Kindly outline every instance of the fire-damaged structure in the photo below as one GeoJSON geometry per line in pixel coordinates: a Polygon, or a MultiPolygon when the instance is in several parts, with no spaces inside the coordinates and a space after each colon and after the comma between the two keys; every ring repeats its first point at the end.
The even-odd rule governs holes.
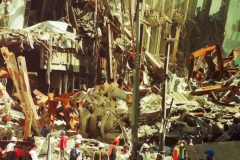
{"type": "MultiPolygon", "coordinates": [[[[139,112],[138,125],[138,132],[139,144],[146,143],[150,144],[151,150],[151,159],[157,159],[159,150],[166,150],[166,155],[171,155],[173,150],[185,144],[190,158],[197,156],[203,158],[194,151],[203,149],[198,144],[209,142],[219,142],[239,139],[240,76],[240,67],[231,63],[239,58],[239,48],[235,47],[228,56],[223,56],[222,46],[224,38],[224,31],[230,0],[223,0],[219,12],[210,17],[209,12],[211,5],[210,1],[204,0],[202,10],[197,9],[197,0],[155,0],[151,1],[109,0],[45,0],[41,2],[37,0],[19,1],[18,2],[6,0],[0,4],[4,11],[0,8],[2,27],[0,34],[0,42],[2,57],[0,61],[1,68],[0,75],[0,118],[1,146],[5,149],[5,144],[13,135],[25,141],[18,142],[18,146],[28,148],[27,144],[34,142],[39,146],[37,151],[41,158],[50,153],[47,148],[51,148],[53,157],[58,159],[60,150],[58,146],[60,130],[66,130],[70,142],[65,156],[69,157],[70,151],[74,144],[74,139],[82,139],[85,158],[91,159],[97,149],[99,141],[110,143],[116,137],[120,138],[121,144],[131,143],[135,114],[134,105],[139,112]],[[48,127],[51,131],[51,137],[40,137],[40,131],[43,127],[48,127]],[[136,99],[134,84],[139,81],[139,105],[136,99]],[[164,148],[161,148],[162,136],[166,139],[164,148]],[[139,71],[140,77],[138,81],[134,73],[139,71]],[[20,20],[15,12],[25,18],[20,20]],[[190,141],[195,146],[187,146],[190,141]],[[24,11],[20,11],[20,7],[24,7],[24,11]],[[134,29],[139,24],[139,30],[134,29]],[[203,26],[206,22],[210,26],[203,26]],[[140,62],[136,65],[138,58],[140,62]]],[[[211,147],[219,148],[217,144],[211,147]]]]}

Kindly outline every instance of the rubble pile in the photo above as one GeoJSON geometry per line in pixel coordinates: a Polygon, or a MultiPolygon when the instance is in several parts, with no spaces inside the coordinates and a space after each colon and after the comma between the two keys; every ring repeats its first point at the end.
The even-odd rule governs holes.
{"type": "MultiPolygon", "coordinates": [[[[239,111],[239,90],[240,86],[239,71],[228,79],[225,79],[222,83],[217,89],[212,86],[201,87],[192,80],[191,83],[186,83],[183,78],[179,78],[174,74],[169,78],[167,100],[167,119],[165,123],[161,125],[161,110],[162,94],[160,89],[154,85],[140,85],[141,96],[140,105],[139,136],[140,142],[147,142],[157,147],[161,127],[163,127],[168,131],[166,136],[169,141],[169,145],[173,145],[179,140],[188,140],[192,139],[194,144],[207,142],[233,140],[238,139],[240,118],[239,111]],[[218,101],[214,97],[222,96],[218,101]],[[223,86],[228,87],[225,90],[223,86]],[[231,100],[231,103],[226,103],[231,100]],[[209,89],[213,91],[208,92],[209,89]]],[[[46,95],[36,90],[33,91],[36,110],[41,118],[45,117],[45,121],[52,130],[59,130],[66,129],[69,136],[81,134],[85,138],[91,138],[98,139],[102,141],[109,142],[116,137],[120,137],[126,142],[130,142],[131,139],[132,93],[123,89],[119,89],[120,85],[116,82],[109,84],[107,82],[102,85],[98,85],[93,88],[77,92],[60,95],[56,97],[52,94],[46,95]]],[[[20,102],[13,101],[2,85],[2,95],[1,100],[2,104],[1,109],[2,128],[1,135],[2,139],[9,139],[13,136],[17,136],[20,140],[22,132],[23,134],[25,114],[20,102]]],[[[57,144],[59,138],[58,133],[53,132],[52,140],[53,146],[57,144]]],[[[35,137],[37,144],[39,140],[46,145],[48,140],[35,137]]],[[[42,147],[45,151],[39,155],[46,154],[46,148],[42,147]]],[[[37,135],[40,133],[32,133],[32,135],[37,135]]],[[[96,149],[93,146],[92,150],[96,149]]]]}
{"type": "Polygon", "coordinates": [[[15,43],[21,42],[22,51],[24,48],[24,44],[30,45],[29,46],[34,50],[35,46],[39,46],[43,47],[48,50],[52,47],[56,47],[67,48],[78,48],[76,41],[76,30],[74,34],[74,29],[69,24],[62,22],[51,21],[47,21],[47,22],[40,23],[33,26],[22,29],[17,29],[19,30],[7,28],[3,30],[1,30],[0,35],[0,39],[1,43],[6,43],[10,42],[15,43]],[[72,33],[67,31],[68,28],[72,28],[73,32],[72,33]]]}
{"type": "MultiPolygon", "coordinates": [[[[37,144],[39,157],[45,159],[48,152],[52,153],[52,159],[59,159],[60,152],[59,143],[61,130],[65,130],[69,140],[65,156],[67,160],[76,139],[81,140],[84,159],[91,159],[98,148],[99,142],[110,144],[114,138],[119,137],[121,146],[127,143],[131,144],[131,134],[133,126],[133,89],[134,78],[136,41],[134,28],[135,22],[132,11],[135,6],[135,0],[126,5],[124,1],[105,1],[93,1],[75,1],[66,7],[67,16],[58,21],[47,21],[22,29],[17,29],[4,28],[0,34],[0,43],[9,47],[2,47],[3,63],[7,68],[2,67],[0,74],[0,142],[6,142],[14,136],[20,140],[18,143],[28,150],[33,143],[37,144]],[[29,60],[34,62],[40,61],[36,73],[44,71],[38,81],[33,81],[28,76],[34,73],[28,72],[27,63],[24,56],[17,56],[28,49],[41,54],[38,58],[29,60]],[[7,91],[7,78],[11,79],[13,85],[11,97],[7,91]],[[51,132],[45,135],[40,132],[44,128],[48,128],[51,132]],[[46,92],[41,88],[43,83],[47,83],[46,92]],[[15,53],[10,52],[11,47],[20,50],[15,53]],[[32,143],[28,146],[24,143],[32,143]]],[[[139,87],[140,93],[138,133],[139,143],[147,143],[151,145],[152,159],[156,159],[159,148],[159,140],[162,132],[166,132],[165,150],[167,155],[171,155],[174,147],[183,141],[199,144],[210,142],[219,142],[233,140],[239,140],[240,130],[240,67],[233,64],[239,55],[239,48],[233,49],[229,56],[223,57],[221,45],[224,36],[217,37],[220,43],[213,44],[199,49],[199,41],[196,45],[188,46],[194,42],[183,44],[191,39],[190,33],[180,37],[181,29],[187,30],[190,25],[183,27],[188,15],[192,16],[187,5],[194,6],[193,1],[183,1],[178,4],[167,1],[163,3],[159,2],[158,7],[154,8],[153,3],[149,1],[142,3],[141,16],[141,31],[140,68],[136,69],[140,71],[139,87]],[[169,51],[171,55],[169,63],[169,74],[164,74],[163,54],[166,49],[166,35],[170,35],[176,39],[180,39],[178,52],[178,41],[170,44],[169,51]],[[163,119],[162,100],[166,94],[166,107],[167,118],[163,119]],[[167,84],[167,92],[163,92],[163,83],[167,84]],[[198,48],[199,50],[190,53],[191,48],[198,48]],[[184,62],[189,63],[188,76],[186,66],[184,62]],[[182,50],[187,51],[182,55],[182,50]]],[[[197,28],[199,36],[204,28],[194,27],[192,32],[197,28]]],[[[6,144],[0,143],[1,147],[5,150],[6,144]]],[[[226,19],[222,17],[221,28],[226,19]]],[[[206,23],[207,19],[202,19],[200,23],[206,23]]],[[[210,40],[215,42],[213,34],[210,40]]],[[[199,14],[198,18],[207,17],[199,14]]],[[[229,4],[221,5],[227,8],[229,4]]],[[[211,17],[218,23],[217,18],[211,17]]],[[[206,33],[206,38],[211,33],[206,33]]]]}

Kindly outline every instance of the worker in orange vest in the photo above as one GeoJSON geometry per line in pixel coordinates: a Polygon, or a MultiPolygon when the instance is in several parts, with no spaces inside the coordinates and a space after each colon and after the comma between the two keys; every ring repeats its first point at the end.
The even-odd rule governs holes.
{"type": "Polygon", "coordinates": [[[109,150],[109,154],[108,152],[109,158],[111,160],[116,160],[117,156],[119,155],[118,146],[120,141],[118,140],[120,139],[115,138],[112,145],[111,146],[109,150]]]}

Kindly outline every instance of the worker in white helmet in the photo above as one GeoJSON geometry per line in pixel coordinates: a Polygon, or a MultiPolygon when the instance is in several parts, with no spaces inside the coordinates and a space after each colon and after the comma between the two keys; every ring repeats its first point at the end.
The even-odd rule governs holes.
{"type": "Polygon", "coordinates": [[[117,160],[130,160],[130,158],[129,145],[127,144],[126,143],[123,147],[122,154],[121,152],[117,158],[117,160]]]}
{"type": "Polygon", "coordinates": [[[75,147],[71,150],[70,155],[70,160],[82,160],[82,156],[83,157],[81,149],[79,148],[81,144],[81,142],[78,138],[76,141],[75,139],[75,147]]]}
{"type": "Polygon", "coordinates": [[[148,144],[144,143],[141,148],[140,153],[140,160],[149,160],[150,158],[150,153],[148,152],[149,148],[150,148],[148,144]]]}
{"type": "Polygon", "coordinates": [[[105,144],[101,143],[100,142],[98,148],[100,149],[96,152],[95,152],[94,156],[94,160],[109,160],[109,158],[108,154],[105,150],[105,144]]]}
{"type": "Polygon", "coordinates": [[[12,137],[10,141],[11,141],[7,146],[5,152],[7,152],[7,158],[6,156],[7,160],[15,160],[17,157],[16,153],[14,152],[14,148],[17,143],[17,138],[16,137],[12,137]]]}

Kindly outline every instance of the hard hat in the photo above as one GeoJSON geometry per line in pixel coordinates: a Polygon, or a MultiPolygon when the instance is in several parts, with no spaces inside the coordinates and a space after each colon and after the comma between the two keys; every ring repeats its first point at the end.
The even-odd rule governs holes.
{"type": "Polygon", "coordinates": [[[12,141],[17,141],[17,138],[16,137],[12,137],[11,140],[12,141]]]}
{"type": "Polygon", "coordinates": [[[105,144],[101,143],[99,143],[98,147],[100,148],[104,148],[105,146],[105,144]]]}
{"type": "Polygon", "coordinates": [[[81,134],[79,134],[75,137],[78,139],[82,139],[83,138],[81,134]]]}
{"type": "Polygon", "coordinates": [[[76,141],[75,139],[75,144],[81,144],[81,140],[77,139],[76,141]]]}
{"type": "Polygon", "coordinates": [[[148,144],[144,143],[142,146],[142,148],[150,148],[148,144]]]}
{"type": "Polygon", "coordinates": [[[214,151],[210,149],[208,149],[203,153],[205,153],[212,157],[214,156],[214,151]]]}
{"type": "Polygon", "coordinates": [[[61,130],[61,134],[65,134],[67,133],[63,130],[61,130]]]}
{"type": "Polygon", "coordinates": [[[120,143],[119,139],[117,138],[115,138],[113,142],[116,143],[120,143]]]}

